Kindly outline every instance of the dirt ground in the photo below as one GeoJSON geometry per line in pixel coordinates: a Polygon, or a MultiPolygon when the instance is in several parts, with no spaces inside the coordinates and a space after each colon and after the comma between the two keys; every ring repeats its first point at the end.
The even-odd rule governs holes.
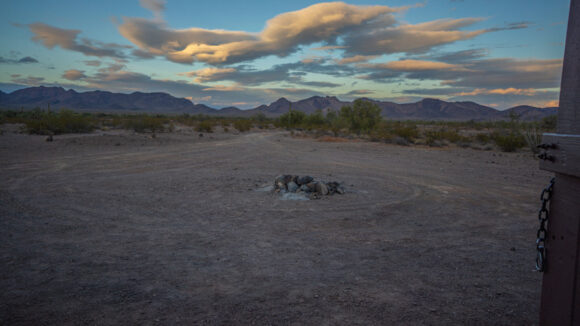
{"type": "Polygon", "coordinates": [[[542,275],[534,272],[536,216],[541,188],[549,182],[550,174],[538,170],[538,163],[530,153],[503,153],[468,149],[409,147],[366,142],[323,142],[305,138],[292,138],[287,132],[267,131],[236,135],[184,133],[160,134],[156,137],[113,131],[82,135],[56,136],[54,142],[45,142],[45,137],[7,132],[0,136],[0,325],[76,325],[80,324],[177,325],[537,325],[542,275]],[[310,175],[318,179],[343,182],[348,193],[310,201],[281,200],[278,195],[258,190],[272,182],[277,174],[310,175]]]}

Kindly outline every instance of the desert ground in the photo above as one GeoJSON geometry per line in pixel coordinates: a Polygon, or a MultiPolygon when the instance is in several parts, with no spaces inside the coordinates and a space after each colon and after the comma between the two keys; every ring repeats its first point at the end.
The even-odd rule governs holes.
{"type": "Polygon", "coordinates": [[[46,137],[7,132],[0,136],[0,325],[382,325],[537,325],[542,274],[534,272],[535,240],[540,191],[550,178],[529,152],[509,153],[458,148],[409,147],[352,140],[323,141],[305,137],[292,137],[288,131],[255,131],[243,134],[178,132],[151,135],[120,131],[98,131],[91,134],[55,136],[53,143],[44,141],[46,137]],[[347,193],[308,201],[284,200],[277,194],[264,190],[280,174],[310,175],[325,181],[341,181],[347,193]]]}

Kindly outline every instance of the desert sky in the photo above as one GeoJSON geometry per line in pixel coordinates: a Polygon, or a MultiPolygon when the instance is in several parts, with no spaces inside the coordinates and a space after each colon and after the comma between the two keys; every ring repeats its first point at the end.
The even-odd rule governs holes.
{"type": "Polygon", "coordinates": [[[163,92],[215,107],[235,106],[247,109],[283,97],[296,100],[316,95],[333,96],[346,100],[364,97],[401,103],[414,101],[427,97],[453,101],[473,101],[499,109],[524,104],[542,107],[557,106],[569,4],[569,0],[464,0],[315,2],[311,1],[242,1],[114,0],[92,1],[65,0],[45,1],[2,1],[0,5],[0,90],[7,92],[31,86],[58,86],[83,91],[100,89],[116,92],[163,92]]]}

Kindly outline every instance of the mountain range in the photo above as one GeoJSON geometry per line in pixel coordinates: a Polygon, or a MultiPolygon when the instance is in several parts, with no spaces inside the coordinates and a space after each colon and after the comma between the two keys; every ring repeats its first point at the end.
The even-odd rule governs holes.
{"type": "MultiPolygon", "coordinates": [[[[134,92],[130,94],[116,93],[101,91],[77,92],[71,89],[67,90],[61,87],[46,87],[41,86],[27,88],[8,93],[0,92],[0,109],[31,109],[37,107],[45,108],[49,106],[54,109],[65,108],[89,111],[123,111],[155,113],[178,113],[199,114],[234,117],[248,117],[261,113],[269,117],[277,117],[289,111],[290,109],[310,114],[320,110],[324,112],[339,111],[342,106],[351,105],[352,102],[342,101],[335,97],[327,97],[315,96],[294,102],[281,98],[267,105],[262,105],[252,109],[244,110],[234,107],[215,109],[203,104],[195,104],[187,99],[174,97],[166,93],[157,92],[153,93],[134,92]]],[[[523,105],[510,108],[502,111],[472,102],[447,102],[442,100],[427,98],[417,102],[401,104],[364,98],[376,104],[381,110],[381,115],[389,119],[402,120],[489,120],[508,119],[512,112],[520,116],[520,120],[537,120],[557,113],[557,107],[541,108],[523,105]]]]}

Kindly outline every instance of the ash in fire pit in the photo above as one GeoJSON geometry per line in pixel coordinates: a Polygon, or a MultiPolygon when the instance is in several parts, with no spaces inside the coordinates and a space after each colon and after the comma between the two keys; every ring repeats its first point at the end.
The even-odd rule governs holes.
{"type": "Polygon", "coordinates": [[[274,192],[283,194],[283,199],[319,199],[323,196],[338,194],[344,194],[344,188],[337,182],[328,182],[316,181],[313,177],[309,176],[285,175],[281,175],[276,178],[274,184],[274,192]]]}

